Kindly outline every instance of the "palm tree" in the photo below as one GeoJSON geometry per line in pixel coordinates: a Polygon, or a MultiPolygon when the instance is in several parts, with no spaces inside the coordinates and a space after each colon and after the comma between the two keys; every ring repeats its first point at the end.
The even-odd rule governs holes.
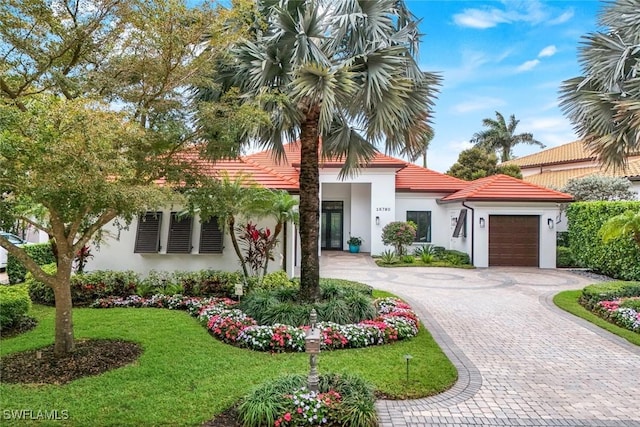
{"type": "Polygon", "coordinates": [[[599,18],[599,24],[607,29],[603,32],[590,33],[584,37],[584,42],[579,49],[579,55],[583,76],[564,81],[560,90],[560,104],[564,113],[572,122],[577,133],[585,143],[586,147],[596,154],[602,163],[613,168],[624,166],[628,154],[640,151],[640,77],[637,70],[640,60],[640,8],[637,0],[619,0],[608,3],[599,18]]]}
{"type": "Polygon", "coordinates": [[[429,122],[439,77],[431,73],[421,71],[413,56],[419,41],[417,22],[401,0],[353,0],[336,2],[331,0],[264,0],[257,3],[257,15],[264,23],[251,33],[251,39],[238,44],[231,52],[222,75],[231,77],[220,85],[221,91],[234,87],[244,102],[252,103],[269,114],[271,121],[267,126],[259,124],[246,136],[262,147],[271,149],[277,161],[284,160],[284,142],[299,141],[301,154],[300,177],[301,296],[309,302],[319,298],[319,267],[318,248],[319,226],[319,158],[340,158],[344,163],[340,176],[352,175],[375,155],[377,144],[383,143],[386,152],[404,154],[414,160],[424,152],[432,132],[429,122]]]}
{"type": "Polygon", "coordinates": [[[187,191],[187,200],[189,205],[185,212],[199,214],[201,221],[205,222],[214,217],[218,219],[220,226],[225,227],[229,234],[235,252],[240,262],[245,279],[249,277],[249,272],[236,236],[236,220],[241,216],[260,215],[263,211],[270,192],[263,188],[258,186],[249,174],[238,174],[233,177],[223,170],[216,180],[207,181],[203,179],[202,184],[187,191]]]}
{"type": "Polygon", "coordinates": [[[491,152],[495,151],[500,153],[500,161],[503,162],[510,160],[513,154],[512,151],[514,146],[521,143],[532,145],[537,145],[542,148],[546,146],[534,138],[531,133],[513,134],[520,120],[515,120],[515,115],[510,115],[508,125],[503,115],[496,111],[496,120],[488,118],[483,119],[483,126],[489,129],[474,134],[471,141],[478,147],[484,148],[491,152]]]}
{"type": "MultiPolygon", "coordinates": [[[[286,191],[275,191],[270,193],[270,197],[268,197],[266,207],[261,213],[272,217],[276,222],[273,234],[270,237],[266,251],[270,254],[277,243],[277,239],[287,223],[292,222],[297,225],[299,222],[299,213],[297,209],[299,201],[286,191]]],[[[269,257],[267,257],[264,265],[262,277],[267,274],[269,257]]]]}
{"type": "Polygon", "coordinates": [[[619,215],[612,217],[604,223],[600,230],[600,234],[604,243],[605,243],[611,240],[625,236],[631,236],[639,247],[640,245],[640,211],[636,212],[630,210],[619,215]]]}

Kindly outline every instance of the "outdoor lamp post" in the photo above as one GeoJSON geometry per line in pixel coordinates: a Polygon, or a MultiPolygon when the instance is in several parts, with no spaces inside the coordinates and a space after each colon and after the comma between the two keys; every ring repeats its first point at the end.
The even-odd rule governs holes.
{"type": "Polygon", "coordinates": [[[305,350],[310,356],[310,369],[307,384],[308,391],[318,392],[319,377],[317,369],[317,357],[320,352],[320,330],[316,327],[317,315],[315,309],[312,309],[310,315],[310,329],[307,331],[305,339],[305,350]]]}

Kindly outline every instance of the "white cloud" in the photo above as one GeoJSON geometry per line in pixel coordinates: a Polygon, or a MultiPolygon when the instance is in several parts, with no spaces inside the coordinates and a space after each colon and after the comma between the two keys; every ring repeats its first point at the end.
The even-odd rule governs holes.
{"type": "Polygon", "coordinates": [[[510,21],[506,17],[504,12],[494,8],[486,10],[474,9],[466,9],[461,13],[455,14],[453,18],[455,23],[459,26],[480,29],[485,29],[493,27],[501,23],[506,23],[510,21]]]}
{"type": "Polygon", "coordinates": [[[533,25],[544,24],[556,25],[567,21],[573,17],[574,13],[573,9],[569,9],[558,16],[554,16],[556,12],[549,7],[538,0],[527,0],[523,1],[513,0],[503,0],[504,8],[490,7],[465,9],[460,13],[455,14],[453,17],[455,24],[459,26],[477,29],[486,29],[494,27],[500,24],[507,23],[525,22],[533,25]]]}
{"type": "Polygon", "coordinates": [[[452,107],[452,111],[459,114],[462,114],[475,111],[488,110],[486,109],[492,110],[498,107],[505,105],[507,103],[502,99],[498,98],[486,97],[476,97],[457,104],[452,107]]]}
{"type": "Polygon", "coordinates": [[[552,25],[556,25],[561,24],[570,20],[574,15],[574,11],[573,9],[569,9],[562,14],[556,18],[549,21],[548,20],[548,24],[552,25]]]}
{"type": "Polygon", "coordinates": [[[557,51],[557,49],[555,45],[549,45],[544,48],[539,52],[538,57],[539,58],[546,57],[550,57],[554,55],[557,51]]]}
{"type": "Polygon", "coordinates": [[[517,67],[516,71],[518,72],[522,72],[529,71],[536,67],[540,62],[538,59],[533,59],[535,60],[530,60],[525,62],[519,66],[517,67]]]}
{"type": "Polygon", "coordinates": [[[448,144],[449,148],[457,153],[471,148],[475,145],[474,144],[468,141],[453,141],[448,144]]]}
{"type": "Polygon", "coordinates": [[[523,120],[522,127],[527,129],[527,131],[533,133],[542,131],[545,132],[553,132],[557,131],[564,132],[571,128],[571,127],[567,119],[559,116],[552,117],[545,117],[531,118],[527,120],[523,120]]]}

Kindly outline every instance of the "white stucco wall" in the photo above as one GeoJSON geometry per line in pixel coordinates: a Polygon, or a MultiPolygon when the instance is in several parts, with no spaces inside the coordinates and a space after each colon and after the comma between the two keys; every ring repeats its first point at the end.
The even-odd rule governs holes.
{"type": "MultiPolygon", "coordinates": [[[[431,211],[431,241],[427,243],[437,246],[442,246],[446,248],[450,248],[450,218],[447,206],[441,206],[436,201],[447,194],[437,194],[433,193],[429,194],[422,193],[396,193],[396,214],[395,221],[407,221],[407,211],[431,211]]],[[[417,243],[412,246],[419,246],[423,243],[417,243]]],[[[390,246],[386,249],[392,249],[390,246]]]]}
{"type": "MultiPolygon", "coordinates": [[[[558,208],[555,203],[534,203],[480,202],[467,202],[468,205],[474,208],[474,233],[473,262],[476,267],[488,267],[489,261],[488,239],[489,233],[489,215],[535,215],[540,216],[539,243],[539,268],[556,268],[556,234],[555,223],[558,212],[558,208]],[[552,219],[555,227],[549,228],[547,219],[552,219]],[[480,228],[480,218],[484,219],[485,227],[480,228]]],[[[517,230],[514,230],[514,238],[517,238],[517,230]]]]}
{"type": "Polygon", "coordinates": [[[465,220],[466,226],[466,236],[463,227],[458,237],[453,237],[458,217],[459,217],[461,209],[466,209],[460,204],[453,205],[440,205],[444,208],[448,208],[449,228],[449,244],[448,249],[457,250],[471,255],[471,246],[472,242],[471,233],[471,229],[472,213],[471,209],[467,209],[467,212],[465,220]]]}
{"type": "MultiPolygon", "coordinates": [[[[226,271],[239,271],[241,267],[234,250],[227,230],[224,231],[223,254],[199,254],[200,221],[198,217],[194,217],[192,232],[192,252],[188,254],[166,254],[171,210],[161,210],[163,213],[160,234],[160,251],[156,254],[142,254],[134,253],[135,240],[138,220],[134,220],[127,230],[122,230],[117,240],[118,231],[112,223],[103,228],[114,237],[109,237],[101,243],[99,248],[92,248],[94,258],[88,262],[87,270],[133,270],[143,275],[148,274],[151,270],[162,271],[195,271],[203,269],[212,269],[226,271]]],[[[278,238],[279,242],[274,252],[275,261],[270,261],[269,266],[270,272],[282,269],[283,263],[283,234],[278,238]]],[[[269,228],[273,231],[276,222],[270,219],[264,219],[256,221],[260,228],[269,228]]],[[[289,247],[289,257],[293,256],[293,247],[289,247]]],[[[241,224],[245,221],[238,218],[237,223],[241,224]]]]}
{"type": "Polygon", "coordinates": [[[344,202],[344,227],[343,234],[345,251],[347,248],[346,242],[350,234],[365,239],[360,251],[380,254],[384,249],[381,239],[381,231],[384,225],[395,220],[395,168],[378,168],[362,169],[356,177],[350,177],[346,182],[338,178],[339,168],[324,168],[320,170],[321,200],[325,201],[334,200],[342,200],[338,197],[348,198],[349,203],[344,202]],[[376,217],[379,217],[380,224],[376,224],[376,217]],[[350,208],[347,213],[347,204],[350,208]]]}

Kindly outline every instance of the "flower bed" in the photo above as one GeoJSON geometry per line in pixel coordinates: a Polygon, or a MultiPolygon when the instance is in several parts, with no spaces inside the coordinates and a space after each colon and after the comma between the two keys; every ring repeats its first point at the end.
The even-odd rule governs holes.
{"type": "MultiPolygon", "coordinates": [[[[304,351],[305,336],[308,326],[297,327],[282,324],[268,325],[258,325],[256,321],[235,307],[238,302],[225,298],[201,298],[178,295],[155,295],[150,298],[132,296],[124,298],[114,297],[98,299],[91,306],[95,308],[131,307],[160,308],[186,310],[195,317],[217,338],[225,342],[258,351],[284,352],[289,351],[299,352],[304,351]]],[[[388,343],[413,337],[418,333],[418,318],[409,305],[397,298],[381,298],[374,301],[378,314],[378,318],[354,324],[342,325],[329,322],[319,322],[317,326],[321,331],[321,349],[328,350],[347,348],[357,348],[388,343]]]]}
{"type": "Polygon", "coordinates": [[[630,297],[611,300],[600,301],[597,305],[594,310],[595,313],[609,321],[621,327],[640,333],[640,310],[637,309],[640,305],[640,297],[630,297]]]}

